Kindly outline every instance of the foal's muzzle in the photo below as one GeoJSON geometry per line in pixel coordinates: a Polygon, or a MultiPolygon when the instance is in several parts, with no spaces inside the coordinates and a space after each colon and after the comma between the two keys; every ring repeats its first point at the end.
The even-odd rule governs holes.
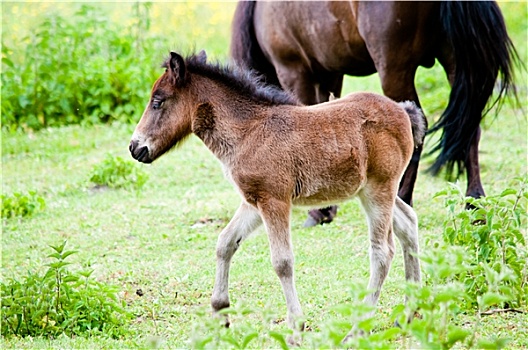
{"type": "Polygon", "coordinates": [[[147,146],[138,147],[140,143],[136,140],[132,140],[130,143],[129,148],[132,157],[140,162],[146,163],[150,163],[154,160],[150,159],[149,150],[147,146]]]}

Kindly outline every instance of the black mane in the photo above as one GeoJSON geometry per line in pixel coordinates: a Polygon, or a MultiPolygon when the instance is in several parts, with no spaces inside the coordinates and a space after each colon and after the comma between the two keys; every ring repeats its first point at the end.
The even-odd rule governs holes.
{"type": "Polygon", "coordinates": [[[219,63],[211,63],[203,62],[203,59],[195,55],[190,55],[185,59],[187,70],[192,73],[199,74],[218,82],[228,87],[238,94],[248,97],[254,101],[271,105],[298,105],[301,103],[292,94],[273,85],[268,85],[264,84],[256,73],[250,70],[244,70],[235,66],[223,65],[219,63]]]}

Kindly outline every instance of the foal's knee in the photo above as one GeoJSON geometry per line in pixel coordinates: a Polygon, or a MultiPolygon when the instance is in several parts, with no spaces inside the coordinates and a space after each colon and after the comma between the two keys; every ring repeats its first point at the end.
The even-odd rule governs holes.
{"type": "Polygon", "coordinates": [[[293,259],[288,257],[284,257],[280,258],[272,259],[272,264],[275,271],[279,278],[286,277],[291,277],[293,274],[293,259]]]}
{"type": "Polygon", "coordinates": [[[211,300],[211,306],[214,312],[215,311],[216,312],[226,308],[228,308],[230,307],[230,303],[228,299],[223,297],[217,298],[213,297],[211,300]]]}
{"type": "Polygon", "coordinates": [[[388,269],[393,259],[395,253],[395,249],[394,242],[391,240],[381,243],[375,242],[377,243],[371,243],[371,255],[374,262],[383,266],[388,269]]]}
{"type": "Polygon", "coordinates": [[[222,261],[229,260],[234,254],[238,248],[239,246],[239,242],[227,241],[228,240],[219,239],[217,243],[216,249],[216,253],[217,259],[222,260],[222,261]]]}

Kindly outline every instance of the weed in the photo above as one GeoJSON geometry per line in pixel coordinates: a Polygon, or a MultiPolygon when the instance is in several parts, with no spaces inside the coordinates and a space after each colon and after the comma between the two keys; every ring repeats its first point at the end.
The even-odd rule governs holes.
{"type": "Polygon", "coordinates": [[[508,308],[526,305],[528,301],[528,279],[526,267],[528,256],[528,248],[526,244],[525,233],[527,212],[526,210],[528,178],[517,178],[518,188],[510,187],[504,190],[499,195],[489,196],[477,199],[464,197],[459,187],[455,185],[435,195],[444,197],[445,205],[448,209],[448,216],[445,221],[443,235],[444,242],[452,246],[462,247],[465,253],[466,269],[457,274],[457,279],[462,282],[469,296],[467,308],[478,306],[478,298],[501,290],[504,297],[495,300],[495,305],[485,303],[491,306],[508,308]],[[472,205],[475,210],[465,210],[466,204],[472,205]],[[498,291],[490,289],[490,285],[497,284],[498,291]],[[507,296],[503,291],[511,289],[512,293],[507,296]]]}
{"type": "Polygon", "coordinates": [[[90,277],[93,271],[83,271],[76,273],[68,271],[66,266],[70,264],[66,259],[77,252],[64,249],[66,242],[60,245],[51,247],[54,252],[48,256],[53,261],[48,264],[49,268],[43,276],[29,272],[23,282],[13,279],[6,283],[1,283],[2,299],[2,313],[1,332],[2,336],[44,336],[55,337],[63,333],[68,336],[100,333],[115,337],[122,335],[124,321],[130,316],[124,309],[124,303],[119,303],[116,294],[117,290],[113,287],[97,281],[90,277]]]}
{"type": "Polygon", "coordinates": [[[126,161],[122,158],[118,156],[114,156],[107,154],[105,160],[94,167],[90,176],[90,181],[97,186],[107,186],[111,188],[126,188],[140,190],[148,179],[148,176],[145,171],[138,167],[131,161],[126,161]]]}
{"type": "Polygon", "coordinates": [[[22,217],[30,216],[39,211],[43,210],[46,205],[44,198],[40,196],[34,191],[28,191],[28,193],[24,194],[16,192],[11,195],[1,194],[2,210],[2,218],[8,218],[21,216],[22,217]]]}
{"type": "Polygon", "coordinates": [[[11,129],[24,128],[39,129],[45,127],[71,124],[105,122],[117,120],[128,121],[136,111],[144,108],[144,99],[149,93],[148,81],[152,81],[156,74],[154,65],[149,67],[144,65],[147,53],[156,52],[156,39],[146,35],[150,23],[148,16],[148,4],[138,5],[135,14],[137,18],[136,24],[128,28],[121,24],[112,22],[104,12],[95,7],[83,5],[71,18],[54,13],[46,14],[43,19],[26,38],[21,38],[26,52],[19,52],[3,43],[2,48],[2,104],[1,108],[2,120],[2,127],[11,129]]]}

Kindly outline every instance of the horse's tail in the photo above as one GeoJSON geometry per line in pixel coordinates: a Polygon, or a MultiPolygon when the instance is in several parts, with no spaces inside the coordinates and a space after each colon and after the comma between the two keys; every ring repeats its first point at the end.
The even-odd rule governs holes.
{"type": "Polygon", "coordinates": [[[240,1],[237,5],[233,19],[232,26],[232,32],[230,53],[234,63],[243,68],[253,70],[261,77],[264,82],[281,87],[273,65],[268,61],[260,47],[255,34],[254,21],[254,11],[257,1],[240,1]]]}
{"type": "Polygon", "coordinates": [[[512,91],[515,96],[515,88],[513,82],[513,63],[518,62],[518,56],[511,40],[508,35],[502,14],[496,2],[484,1],[441,1],[440,6],[440,21],[448,43],[453,48],[455,68],[455,76],[447,108],[438,121],[429,131],[429,133],[442,129],[441,139],[431,152],[441,151],[429,170],[434,174],[438,173],[445,164],[448,176],[452,175],[456,163],[458,176],[464,169],[464,164],[467,159],[471,142],[476,137],[479,125],[484,115],[496,104],[500,107],[502,97],[512,91]],[[500,75],[500,82],[497,98],[485,109],[489,99],[492,94],[498,75],[500,75]]]}
{"type": "Polygon", "coordinates": [[[415,102],[411,101],[406,101],[398,103],[405,111],[408,115],[411,121],[412,131],[414,143],[414,147],[416,148],[422,145],[426,131],[425,117],[421,109],[417,106],[415,102]]]}

